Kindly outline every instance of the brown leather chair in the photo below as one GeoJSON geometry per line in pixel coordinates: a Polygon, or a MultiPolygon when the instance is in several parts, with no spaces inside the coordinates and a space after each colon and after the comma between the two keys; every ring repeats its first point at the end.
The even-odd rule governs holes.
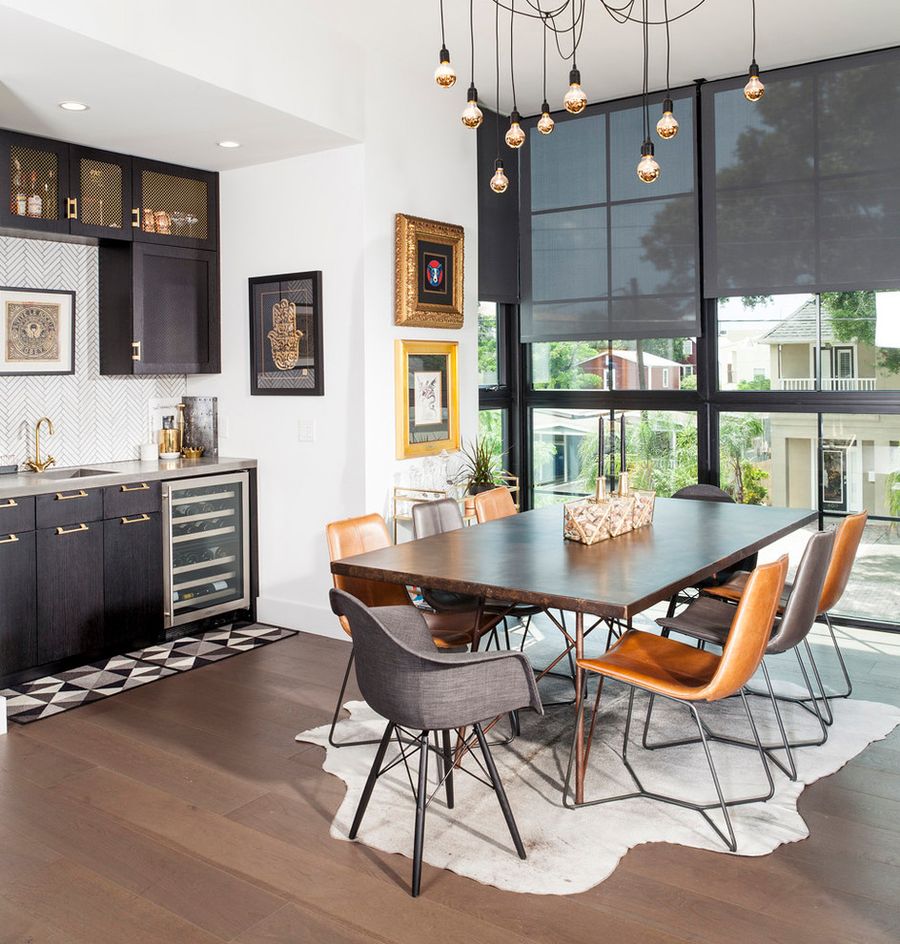
{"type": "MultiPolygon", "coordinates": [[[[590,752],[590,736],[594,730],[604,679],[609,677],[630,687],[622,751],[623,761],[637,788],[633,793],[587,801],[579,806],[643,797],[695,810],[700,813],[733,853],[737,846],[728,811],[729,806],[769,800],[774,792],[774,783],[751,711],[743,689],[760,664],[771,634],[787,571],[788,557],[783,555],[777,562],[756,567],[748,581],[745,593],[735,612],[721,655],[687,645],[666,637],[631,629],[625,632],[607,652],[598,658],[578,660],[578,664],[585,672],[585,686],[578,709],[583,712],[588,675],[600,675],[600,682],[591,716],[586,752],[590,752]],[[651,745],[647,741],[652,707],[656,697],[663,697],[685,705],[692,711],[704,749],[717,797],[715,802],[696,803],[646,790],[629,762],[627,752],[636,689],[648,692],[650,696],[644,730],[644,746],[652,749],[693,742],[691,738],[651,745]],[[725,799],[696,704],[716,702],[736,694],[741,698],[768,784],[768,792],[763,795],[738,799],[725,799]],[[728,835],[711,819],[708,810],[721,809],[728,835]]],[[[578,732],[576,728],[563,794],[564,805],[571,805],[568,796],[578,732]]]]}
{"type": "Polygon", "coordinates": [[[507,517],[517,514],[517,509],[513,500],[510,490],[503,486],[476,494],[474,498],[474,505],[477,522],[480,524],[507,517]]]}
{"type": "MultiPolygon", "coordinates": [[[[389,531],[383,517],[378,513],[367,515],[326,524],[326,534],[331,562],[391,546],[389,531]]],[[[492,629],[501,618],[493,614],[480,613],[476,610],[447,613],[438,613],[422,611],[436,647],[443,649],[460,649],[476,643],[480,636],[492,629]]],[[[369,607],[413,605],[405,586],[380,581],[333,574],[333,586],[352,595],[369,607]]],[[[333,737],[354,658],[354,652],[351,648],[329,734],[329,741],[334,747],[371,742],[335,742],[333,737]]],[[[351,635],[346,617],[340,616],[340,623],[346,634],[351,635]]]]}
{"type": "MultiPolygon", "coordinates": [[[[845,683],[844,690],[825,693],[815,662],[813,668],[824,699],[849,697],[852,692],[852,682],[830,618],[830,611],[834,609],[844,594],[867,522],[868,512],[864,511],[845,517],[837,528],[833,553],[819,601],[817,619],[821,619],[827,626],[845,683]]],[[[732,602],[740,601],[749,576],[748,572],[739,572],[721,586],[705,590],[704,594],[732,602]]],[[[791,589],[789,581],[779,608],[784,609],[791,589]]],[[[827,722],[832,720],[829,708],[827,722]]]]}

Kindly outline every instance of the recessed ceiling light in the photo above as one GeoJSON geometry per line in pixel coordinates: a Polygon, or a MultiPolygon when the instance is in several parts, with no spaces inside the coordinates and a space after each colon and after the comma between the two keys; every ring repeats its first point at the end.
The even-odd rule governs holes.
{"type": "Polygon", "coordinates": [[[241,146],[240,142],[232,140],[224,140],[217,142],[219,147],[224,148],[237,148],[241,146]]]}
{"type": "Polygon", "coordinates": [[[68,111],[79,112],[89,110],[89,105],[76,101],[65,101],[60,103],[59,102],[59,107],[64,110],[68,111]]]}

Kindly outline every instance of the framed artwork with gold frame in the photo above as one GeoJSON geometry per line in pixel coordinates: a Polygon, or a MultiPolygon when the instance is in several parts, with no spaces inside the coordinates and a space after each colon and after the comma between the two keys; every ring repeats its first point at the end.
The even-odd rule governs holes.
{"type": "Polygon", "coordinates": [[[324,396],[324,384],[322,305],[322,271],[311,271],[249,278],[249,290],[251,373],[251,395],[295,395],[324,396]]]}
{"type": "Polygon", "coordinates": [[[458,329],[463,326],[464,318],[463,298],[464,244],[464,227],[397,213],[395,225],[396,263],[395,324],[404,326],[458,329]]]}
{"type": "Polygon", "coordinates": [[[395,344],[396,398],[396,455],[398,460],[438,454],[443,450],[453,451],[459,449],[459,414],[457,360],[458,342],[396,340],[395,344]]]}

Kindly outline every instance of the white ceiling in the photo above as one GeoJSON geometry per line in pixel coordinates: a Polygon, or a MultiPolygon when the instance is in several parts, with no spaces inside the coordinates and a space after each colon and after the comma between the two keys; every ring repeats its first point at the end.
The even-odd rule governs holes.
{"type": "Polygon", "coordinates": [[[258,101],[24,13],[0,5],[0,34],[6,38],[0,66],[0,126],[75,143],[213,170],[225,170],[351,144],[350,138],[258,101]],[[59,101],[76,100],[90,105],[89,111],[74,113],[58,108],[59,101]],[[217,147],[218,140],[237,139],[243,147],[229,150],[217,147]]]}
{"type": "MultiPolygon", "coordinates": [[[[900,1],[890,0],[757,0],[757,57],[761,70],[900,44],[900,1]]],[[[706,0],[698,9],[671,25],[671,85],[685,85],[698,78],[715,79],[745,72],[750,62],[750,0],[706,0]]],[[[640,93],[642,77],[642,28],[633,22],[621,25],[613,21],[598,0],[585,0],[587,5],[583,38],[577,55],[583,86],[590,100],[607,100],[640,93]]],[[[515,52],[517,104],[522,115],[539,112],[541,102],[542,33],[539,21],[517,17],[515,52]]],[[[476,19],[476,82],[481,100],[493,106],[496,100],[494,70],[494,0],[474,0],[476,19]]],[[[468,1],[444,0],[448,47],[459,78],[457,85],[463,98],[469,81],[468,1]]],[[[567,86],[569,65],[559,60],[551,35],[548,44],[548,98],[552,108],[559,108],[567,86]]],[[[650,90],[665,87],[665,33],[663,27],[650,27],[650,90]]],[[[507,113],[512,105],[509,80],[509,14],[501,9],[501,109],[507,113]]],[[[434,47],[435,64],[440,43],[438,0],[429,0],[434,8],[432,34],[422,40],[434,47]]],[[[697,0],[667,0],[670,18],[694,5],[697,0]]],[[[664,0],[649,0],[650,19],[662,19],[664,0]]],[[[527,0],[516,0],[516,10],[528,10],[527,0]]],[[[545,9],[558,4],[561,0],[540,0],[545,9]]]]}

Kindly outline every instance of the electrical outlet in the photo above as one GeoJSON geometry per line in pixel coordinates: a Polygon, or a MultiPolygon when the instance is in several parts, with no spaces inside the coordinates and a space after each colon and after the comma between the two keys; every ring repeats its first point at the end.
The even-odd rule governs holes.
{"type": "Polygon", "coordinates": [[[218,432],[219,438],[224,439],[230,438],[230,420],[228,417],[224,417],[220,415],[218,419],[218,432]]]}
{"type": "Polygon", "coordinates": [[[302,443],[314,442],[316,438],[316,426],[315,421],[302,419],[298,421],[298,441],[302,443]]]}

